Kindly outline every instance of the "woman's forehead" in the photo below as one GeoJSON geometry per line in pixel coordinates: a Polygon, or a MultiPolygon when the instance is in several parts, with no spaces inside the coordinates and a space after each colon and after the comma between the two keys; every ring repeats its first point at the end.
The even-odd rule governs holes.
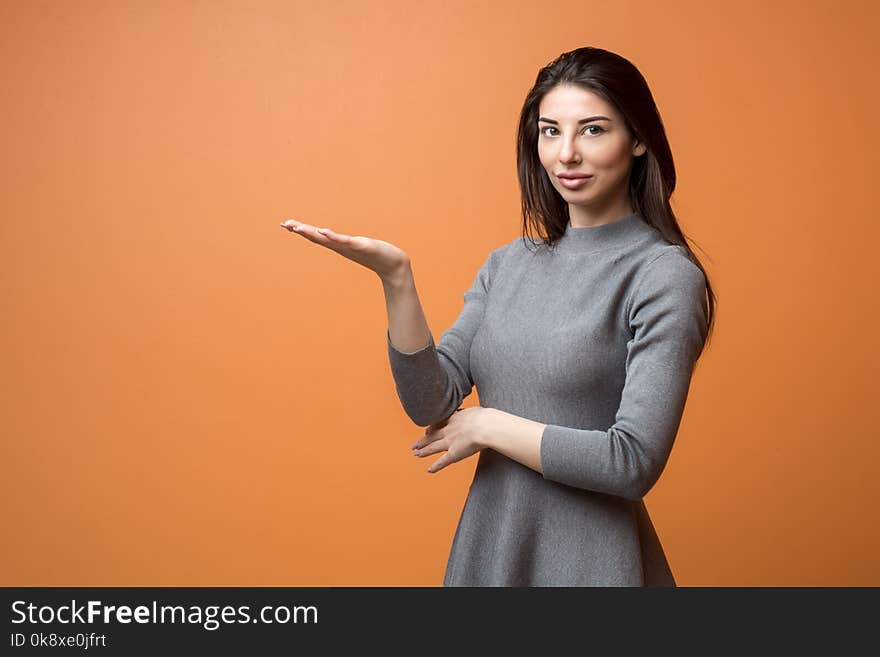
{"type": "Polygon", "coordinates": [[[541,115],[558,120],[576,120],[594,114],[603,114],[610,117],[614,112],[613,106],[600,96],[594,92],[575,85],[558,85],[545,94],[539,105],[541,115]],[[555,114],[549,117],[548,114],[555,114]]]}

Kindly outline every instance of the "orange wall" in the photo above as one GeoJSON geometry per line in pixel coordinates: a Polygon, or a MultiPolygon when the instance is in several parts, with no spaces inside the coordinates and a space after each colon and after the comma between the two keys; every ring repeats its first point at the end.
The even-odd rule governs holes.
{"type": "Polygon", "coordinates": [[[476,457],[430,475],[408,447],[421,434],[398,405],[385,350],[386,317],[381,284],[372,272],[277,226],[286,217],[391,241],[410,252],[425,312],[436,339],[456,319],[465,290],[488,251],[518,236],[520,216],[513,147],[518,111],[538,69],[562,51],[589,44],[620,52],[641,68],[663,113],[679,173],[674,205],[719,291],[718,331],[695,376],[679,437],[664,475],[646,499],[680,585],[879,585],[877,391],[877,157],[876,2],[581,3],[487,2],[102,2],[40,3],[23,1],[0,3],[2,266],[3,585],[438,585],[476,457]]]}

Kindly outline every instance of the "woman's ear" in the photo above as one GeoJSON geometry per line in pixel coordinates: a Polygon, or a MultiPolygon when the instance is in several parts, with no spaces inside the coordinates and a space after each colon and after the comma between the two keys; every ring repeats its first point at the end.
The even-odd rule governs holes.
{"type": "Polygon", "coordinates": [[[640,141],[636,141],[636,143],[633,149],[633,155],[637,157],[645,153],[647,150],[646,146],[640,141]]]}

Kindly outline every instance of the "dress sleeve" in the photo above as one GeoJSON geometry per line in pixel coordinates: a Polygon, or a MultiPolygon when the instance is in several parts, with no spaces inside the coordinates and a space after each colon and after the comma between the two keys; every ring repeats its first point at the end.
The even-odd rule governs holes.
{"type": "Polygon", "coordinates": [[[402,352],[391,343],[390,330],[386,328],[386,339],[390,365],[397,393],[405,412],[417,426],[426,426],[440,422],[450,416],[471,392],[474,385],[470,365],[470,351],[472,340],[483,319],[486,299],[490,285],[490,268],[493,263],[494,250],[483,263],[469,289],[463,293],[464,305],[453,325],[442,334],[439,342],[435,345],[432,334],[428,345],[414,352],[402,352]]]}
{"type": "Polygon", "coordinates": [[[674,247],[670,247],[646,266],[632,296],[627,316],[633,337],[627,344],[626,377],[614,424],[607,430],[585,430],[550,424],[543,430],[540,449],[543,478],[575,487],[597,491],[638,501],[645,496],[659,478],[669,457],[682,416],[694,367],[706,341],[708,316],[705,277],[700,268],[674,247]]]}

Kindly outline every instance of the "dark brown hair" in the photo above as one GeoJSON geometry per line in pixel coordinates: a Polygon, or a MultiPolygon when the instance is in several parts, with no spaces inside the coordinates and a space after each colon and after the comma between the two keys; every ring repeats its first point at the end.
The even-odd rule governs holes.
{"type": "Polygon", "coordinates": [[[528,93],[521,112],[517,137],[517,167],[521,193],[524,239],[533,227],[550,248],[563,235],[570,218],[568,204],[552,185],[538,155],[538,116],[540,103],[545,94],[558,85],[567,84],[579,86],[600,96],[615,107],[623,118],[630,133],[646,146],[646,152],[634,158],[629,180],[629,200],[634,212],[656,229],[670,243],[683,247],[689,259],[698,266],[705,276],[708,300],[708,330],[711,335],[714,322],[716,299],[704,267],[688,244],[669,201],[677,182],[672,154],[663,123],[648,85],[641,73],[630,61],[610,51],[592,47],[583,47],[562,54],[539,71],[534,85],[528,93]]]}

